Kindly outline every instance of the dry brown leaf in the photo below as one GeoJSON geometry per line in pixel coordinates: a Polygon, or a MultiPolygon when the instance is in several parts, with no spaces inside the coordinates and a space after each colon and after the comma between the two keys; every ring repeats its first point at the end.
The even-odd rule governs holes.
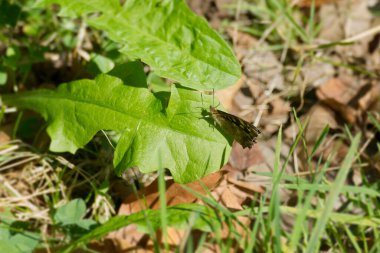
{"type": "Polygon", "coordinates": [[[363,123],[363,119],[366,115],[367,110],[375,106],[380,94],[380,87],[378,82],[376,81],[372,84],[368,83],[364,84],[365,79],[361,84],[347,78],[348,81],[343,81],[340,79],[335,78],[330,80],[323,85],[319,87],[316,93],[319,99],[335,111],[348,122],[352,124],[359,122],[363,123]]]}
{"type": "Polygon", "coordinates": [[[320,104],[316,104],[311,108],[309,112],[306,116],[309,120],[307,126],[305,130],[305,137],[307,144],[313,147],[315,143],[318,139],[324,128],[328,125],[330,129],[334,129],[338,128],[338,123],[335,118],[334,112],[328,107],[320,104]]]}
{"type": "MultiPolygon", "coordinates": [[[[249,51],[244,53],[244,57],[241,62],[242,66],[243,64],[244,73],[250,81],[254,84],[258,84],[262,83],[266,84],[270,83],[273,79],[278,79],[278,76],[282,76],[283,67],[281,63],[278,59],[276,55],[271,51],[249,51]]],[[[280,82],[272,82],[277,86],[273,87],[279,90],[283,90],[285,86],[282,86],[280,82]]]]}
{"type": "MultiPolygon", "coordinates": [[[[265,131],[267,134],[271,134],[277,132],[279,128],[280,125],[284,124],[288,121],[289,117],[289,113],[291,110],[290,104],[289,102],[284,100],[280,97],[275,97],[274,99],[267,104],[269,110],[265,110],[262,115],[260,123],[262,125],[265,127],[265,131]]],[[[265,98],[260,98],[258,102],[259,103],[261,104],[263,99],[265,98]]]]}
{"type": "Polygon", "coordinates": [[[241,90],[234,96],[233,100],[234,104],[239,108],[239,112],[242,109],[246,108],[252,105],[254,100],[251,94],[244,94],[242,90],[241,90]]]}
{"type": "MultiPolygon", "coordinates": [[[[304,133],[307,147],[308,154],[310,154],[314,147],[316,142],[319,138],[324,128],[328,125],[332,129],[338,129],[339,125],[335,118],[335,112],[327,106],[320,103],[315,104],[317,105],[312,106],[308,113],[301,118],[301,120],[305,125],[307,120],[308,120],[306,128],[304,133]]],[[[306,171],[310,170],[307,157],[302,143],[297,144],[299,148],[297,152],[301,167],[300,171],[306,171]]],[[[322,146],[316,151],[318,155],[323,149],[327,147],[322,146]]]]}
{"type": "Polygon", "coordinates": [[[336,73],[333,65],[328,63],[320,62],[312,62],[308,63],[304,63],[306,64],[302,67],[302,74],[306,83],[313,87],[319,87],[319,86],[324,84],[329,80],[334,77],[336,73]]]}
{"type": "MultiPolygon", "coordinates": [[[[185,190],[181,185],[176,183],[172,180],[168,180],[166,183],[166,195],[167,205],[170,206],[182,203],[193,203],[197,198],[185,190]]],[[[139,198],[141,199],[143,195],[144,195],[147,208],[152,209],[159,209],[158,179],[154,181],[154,182],[144,189],[139,193],[139,198]]],[[[130,194],[124,201],[125,202],[121,205],[118,213],[121,215],[126,215],[140,211],[141,211],[141,207],[146,208],[143,206],[141,206],[140,200],[138,200],[134,194],[130,194]]],[[[220,182],[223,178],[223,174],[226,173],[222,171],[218,171],[220,172],[213,173],[205,177],[201,180],[206,187],[210,190],[214,189],[220,182]]],[[[199,182],[191,182],[193,183],[186,184],[186,186],[202,194],[206,194],[203,188],[199,182]]]]}
{"type": "Polygon", "coordinates": [[[218,99],[223,107],[228,111],[232,111],[233,109],[233,104],[234,98],[236,94],[240,89],[244,83],[245,78],[243,77],[242,77],[233,85],[225,89],[216,91],[215,94],[215,95],[218,99]]]}
{"type": "MultiPolygon", "coordinates": [[[[233,172],[224,170],[210,175],[201,180],[210,190],[215,199],[219,200],[221,204],[228,208],[235,210],[241,210],[243,201],[248,198],[252,198],[255,192],[263,193],[263,189],[259,186],[255,186],[246,182],[240,182],[232,176],[233,172]]],[[[134,225],[129,226],[114,232],[107,236],[108,239],[114,242],[119,251],[130,249],[134,246],[134,249],[141,249],[147,247],[151,248],[153,242],[148,238],[146,238],[144,234],[137,231],[134,225]]],[[[138,211],[144,208],[155,209],[159,208],[159,201],[157,181],[150,185],[144,190],[145,202],[140,201],[134,196],[128,196],[119,209],[119,215],[127,215],[138,211]]],[[[167,183],[167,190],[166,195],[168,206],[184,203],[188,203],[197,202],[197,198],[172,181],[167,183]]],[[[181,245],[183,239],[186,235],[186,231],[174,229],[168,229],[168,242],[171,245],[181,245]]],[[[186,185],[201,194],[206,196],[206,193],[198,182],[194,182],[186,185]]],[[[250,219],[245,217],[239,217],[240,222],[249,223],[250,219]]],[[[221,235],[228,235],[228,227],[224,227],[221,235]]],[[[163,240],[162,235],[158,232],[157,236],[158,240],[163,240]]],[[[236,225],[238,230],[244,233],[244,229],[236,225]]]]}
{"type": "Polygon", "coordinates": [[[230,164],[232,169],[230,170],[235,170],[242,171],[256,164],[261,164],[264,160],[264,158],[259,147],[257,144],[252,147],[254,148],[249,149],[245,149],[240,145],[236,143],[234,143],[232,149],[230,157],[229,164],[230,164]]]}
{"type": "Polygon", "coordinates": [[[318,7],[325,4],[329,4],[338,2],[340,0],[299,0],[298,2],[297,0],[297,5],[299,5],[301,7],[311,7],[313,3],[314,3],[316,7],[318,7]]]}
{"type": "MultiPolygon", "coordinates": [[[[143,209],[158,209],[159,205],[158,180],[155,180],[154,182],[138,193],[140,194],[139,199],[133,194],[128,195],[118,212],[119,215],[128,215],[142,210],[143,209]],[[145,200],[141,199],[144,194],[145,200]]],[[[153,249],[153,243],[150,239],[144,240],[145,234],[138,231],[137,230],[135,225],[131,225],[110,233],[107,237],[108,239],[114,242],[115,247],[117,247],[119,252],[132,249],[139,250],[144,249],[148,246],[153,249]]],[[[182,203],[192,203],[198,199],[180,186],[182,185],[174,183],[171,179],[165,183],[167,188],[166,195],[167,205],[170,206],[182,203]]],[[[223,178],[223,176],[226,172],[221,171],[214,173],[207,176],[201,180],[206,187],[211,191],[220,184],[223,178]]],[[[179,231],[175,229],[167,230],[169,235],[168,242],[177,246],[183,237],[183,231],[179,231]]],[[[205,196],[206,193],[199,182],[194,182],[186,185],[186,186],[205,196]]]]}
{"type": "Polygon", "coordinates": [[[11,137],[10,139],[10,136],[3,131],[0,131],[0,144],[3,144],[10,141],[11,137]]]}
{"type": "Polygon", "coordinates": [[[340,79],[336,78],[333,78],[328,81],[324,84],[319,87],[317,91],[317,95],[320,100],[324,101],[328,99],[332,99],[338,103],[342,104],[343,105],[347,105],[354,95],[356,94],[357,90],[355,87],[351,86],[344,82],[340,79]]]}
{"type": "Polygon", "coordinates": [[[256,184],[252,182],[246,182],[234,179],[235,178],[228,177],[228,182],[232,183],[235,187],[242,189],[246,192],[253,195],[255,193],[264,193],[265,191],[263,187],[256,184]]]}
{"type": "Polygon", "coordinates": [[[358,91],[358,86],[354,86],[342,81],[343,80],[336,78],[331,79],[323,85],[318,88],[316,93],[318,97],[321,101],[329,106],[334,110],[338,112],[344,119],[350,123],[355,123],[358,116],[358,112],[354,108],[349,105],[352,104],[352,100],[358,91]]]}
{"type": "Polygon", "coordinates": [[[321,20],[320,24],[321,28],[318,37],[319,40],[326,43],[335,41],[339,41],[345,38],[344,29],[343,29],[345,21],[341,12],[344,12],[340,8],[333,5],[322,5],[319,11],[319,19],[321,20]]]}
{"type": "MultiPolygon", "coordinates": [[[[258,40],[250,34],[236,30],[237,29],[228,28],[227,31],[228,35],[234,40],[234,45],[236,49],[237,47],[237,54],[239,54],[239,52],[242,52],[242,49],[251,50],[249,49],[254,49],[258,44],[258,40]]],[[[239,56],[238,59],[239,59],[243,56],[242,54],[240,58],[239,56]]]]}
{"type": "Polygon", "coordinates": [[[225,207],[236,210],[242,210],[241,201],[242,200],[239,200],[235,194],[233,194],[229,188],[228,186],[223,192],[221,196],[221,200],[225,207]]]}
{"type": "Polygon", "coordinates": [[[373,107],[374,107],[374,104],[378,102],[380,94],[380,83],[376,81],[372,86],[368,87],[368,89],[365,93],[358,101],[359,109],[363,111],[364,112],[368,110],[373,107]]]}

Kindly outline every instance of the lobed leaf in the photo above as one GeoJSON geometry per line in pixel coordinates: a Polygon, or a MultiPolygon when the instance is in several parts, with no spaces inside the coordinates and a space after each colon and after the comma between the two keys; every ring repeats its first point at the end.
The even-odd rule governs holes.
{"type": "Polygon", "coordinates": [[[74,153],[90,141],[99,130],[114,130],[122,134],[115,150],[114,163],[117,174],[123,173],[126,169],[136,166],[144,173],[155,171],[161,168],[168,168],[177,182],[184,183],[198,179],[221,168],[228,160],[232,140],[224,137],[221,133],[210,126],[208,122],[200,117],[201,106],[211,101],[210,97],[204,96],[202,101],[200,93],[173,85],[168,107],[163,107],[163,102],[146,88],[123,85],[121,79],[103,74],[98,76],[95,80],[80,80],[61,85],[57,90],[38,90],[12,95],[6,95],[2,97],[6,104],[34,110],[42,114],[48,124],[47,131],[52,140],[50,150],[57,152],[69,152],[74,153]]]}

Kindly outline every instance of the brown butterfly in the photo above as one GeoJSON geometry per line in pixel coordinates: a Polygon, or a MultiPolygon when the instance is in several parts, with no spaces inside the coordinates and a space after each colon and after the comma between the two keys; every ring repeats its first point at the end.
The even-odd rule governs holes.
{"type": "Polygon", "coordinates": [[[253,144],[256,143],[256,139],[261,132],[259,129],[252,124],[238,117],[228,113],[218,110],[214,106],[210,106],[211,115],[214,120],[227,134],[231,136],[239,143],[245,148],[252,148],[253,144]]]}

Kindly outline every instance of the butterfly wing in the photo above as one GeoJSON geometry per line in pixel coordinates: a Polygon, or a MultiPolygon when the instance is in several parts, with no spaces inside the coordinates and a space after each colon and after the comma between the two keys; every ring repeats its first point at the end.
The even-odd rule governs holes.
{"type": "Polygon", "coordinates": [[[211,114],[213,118],[220,127],[229,135],[230,135],[245,148],[251,148],[256,141],[257,136],[262,132],[252,124],[238,117],[228,113],[218,110],[213,107],[210,107],[211,114]]]}

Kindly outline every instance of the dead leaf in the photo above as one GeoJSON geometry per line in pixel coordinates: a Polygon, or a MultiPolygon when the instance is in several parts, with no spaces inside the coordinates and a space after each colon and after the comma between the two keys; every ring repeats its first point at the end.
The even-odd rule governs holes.
{"type": "Polygon", "coordinates": [[[324,84],[329,80],[334,77],[335,73],[335,70],[333,65],[328,63],[320,62],[312,62],[310,63],[306,63],[302,68],[302,72],[305,82],[313,87],[318,87],[324,84]]]}
{"type": "Polygon", "coordinates": [[[358,90],[344,82],[340,79],[336,78],[333,78],[328,81],[324,84],[319,87],[317,91],[317,95],[320,100],[324,101],[328,99],[332,99],[338,103],[345,105],[347,105],[354,95],[355,95],[357,91],[358,90]]]}
{"type": "MultiPolygon", "coordinates": [[[[143,209],[159,209],[160,203],[159,204],[158,180],[155,180],[154,182],[139,192],[139,197],[133,194],[128,195],[119,209],[118,215],[128,215],[142,210],[143,209]],[[144,196],[145,200],[141,197],[144,196]]],[[[144,240],[145,234],[138,231],[137,230],[135,225],[131,225],[110,233],[106,238],[113,241],[118,248],[118,253],[126,250],[137,249],[141,250],[148,246],[153,247],[153,243],[150,239],[144,240]]],[[[172,179],[166,182],[166,195],[167,205],[170,206],[176,205],[182,203],[193,203],[198,199],[187,191],[179,184],[174,183],[172,179]]],[[[204,177],[201,181],[211,191],[221,183],[223,176],[226,172],[220,171],[204,177]]],[[[183,231],[179,231],[175,229],[171,229],[167,231],[170,232],[169,243],[174,243],[174,245],[178,245],[183,237],[183,231]]],[[[193,182],[186,185],[188,187],[203,195],[207,195],[200,182],[193,182]]]]}
{"type": "Polygon", "coordinates": [[[215,94],[215,95],[218,99],[224,108],[228,111],[233,111],[233,101],[236,94],[240,89],[244,83],[245,78],[243,77],[242,77],[233,85],[225,89],[216,91],[215,94]]]}
{"type": "Polygon", "coordinates": [[[334,110],[338,112],[344,119],[350,123],[355,123],[358,116],[358,112],[354,108],[350,106],[352,100],[358,91],[358,87],[354,86],[342,81],[343,80],[336,78],[331,79],[323,85],[318,88],[316,93],[318,97],[321,101],[329,106],[334,110]]]}
{"type": "MultiPolygon", "coordinates": [[[[237,51],[237,53],[245,51],[243,49],[247,50],[251,50],[255,48],[258,44],[258,40],[250,34],[243,32],[237,30],[232,28],[228,28],[227,31],[228,35],[232,38],[233,38],[234,44],[234,46],[237,51]]],[[[242,56],[237,58],[240,59],[244,55],[240,55],[242,56]]]]}
{"type": "MultiPolygon", "coordinates": [[[[234,95],[233,101],[240,110],[248,107],[252,105],[254,100],[251,94],[244,94],[242,91],[242,89],[240,89],[235,96],[234,95]]],[[[248,90],[246,89],[245,89],[244,90],[248,90]]]]}
{"type": "MultiPolygon", "coordinates": [[[[118,213],[121,215],[126,215],[140,211],[142,207],[145,208],[145,206],[141,206],[140,200],[144,195],[147,208],[152,209],[159,209],[159,203],[158,180],[156,180],[143,190],[139,192],[139,200],[134,194],[130,194],[124,201],[120,208],[118,213]]],[[[182,203],[193,203],[197,198],[185,190],[181,185],[176,183],[172,180],[168,180],[166,183],[166,195],[167,205],[170,206],[182,203]]],[[[214,189],[218,185],[222,179],[225,172],[219,171],[220,172],[213,173],[205,177],[201,180],[206,187],[210,190],[214,189]]],[[[206,194],[206,193],[200,183],[196,181],[185,185],[201,194],[206,194]]]]}
{"type": "Polygon", "coordinates": [[[328,5],[322,5],[319,11],[319,19],[321,20],[320,25],[320,31],[318,37],[319,40],[327,43],[335,41],[339,41],[345,38],[344,30],[343,29],[345,20],[344,19],[342,13],[344,13],[344,10],[341,10],[340,6],[328,5]]]}
{"type": "Polygon", "coordinates": [[[311,7],[313,3],[316,7],[320,7],[321,5],[335,3],[339,1],[340,0],[299,0],[298,2],[297,0],[297,5],[301,7],[311,7]]]}
{"type": "Polygon", "coordinates": [[[0,144],[3,144],[9,142],[11,140],[10,136],[3,131],[0,131],[0,144]]]}
{"type": "Polygon", "coordinates": [[[256,194],[254,193],[259,193],[261,194],[265,192],[264,188],[263,187],[252,182],[247,182],[239,180],[234,179],[229,177],[228,180],[228,182],[232,183],[235,187],[241,189],[251,195],[256,194]]]}
{"type": "Polygon", "coordinates": [[[239,200],[235,194],[233,194],[229,188],[228,186],[223,192],[221,196],[222,203],[228,208],[236,210],[242,210],[241,201],[242,200],[239,200]]]}
{"type": "Polygon", "coordinates": [[[288,121],[289,117],[289,113],[291,110],[290,104],[289,102],[282,99],[282,98],[278,96],[276,97],[272,97],[272,101],[268,102],[262,101],[264,102],[260,102],[265,98],[261,98],[258,100],[258,104],[267,103],[268,110],[264,111],[261,117],[260,125],[264,126],[265,133],[270,134],[272,134],[278,131],[280,125],[284,124],[288,121]]]}
{"type": "Polygon", "coordinates": [[[229,162],[232,168],[232,170],[242,171],[256,164],[261,164],[264,160],[264,158],[259,147],[257,144],[252,147],[254,148],[248,149],[244,149],[240,144],[236,143],[234,143],[232,149],[229,162]]]}
{"type": "Polygon", "coordinates": [[[358,101],[359,109],[363,111],[364,112],[368,110],[374,106],[374,104],[378,102],[380,94],[380,83],[376,81],[375,82],[372,86],[371,85],[365,93],[358,101]]]}
{"type": "Polygon", "coordinates": [[[324,128],[328,125],[332,129],[337,129],[339,125],[335,118],[334,112],[328,107],[320,104],[316,104],[311,108],[309,112],[306,116],[309,120],[305,130],[305,137],[307,144],[313,147],[316,142],[320,136],[324,128]]]}

